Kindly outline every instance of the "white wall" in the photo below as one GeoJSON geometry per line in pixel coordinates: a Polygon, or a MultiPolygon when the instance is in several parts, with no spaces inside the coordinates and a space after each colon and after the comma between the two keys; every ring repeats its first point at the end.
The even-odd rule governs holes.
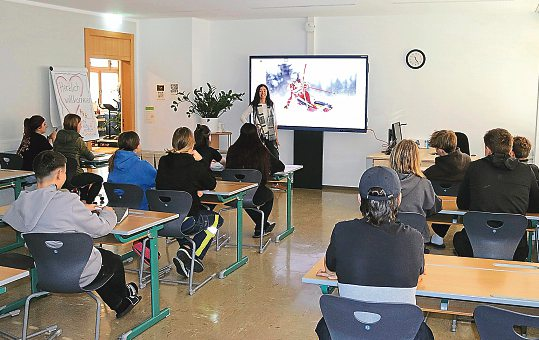
{"type": "MultiPolygon", "coordinates": [[[[106,24],[101,17],[94,15],[62,11],[8,2],[0,0],[0,65],[2,65],[2,82],[0,82],[0,102],[2,106],[0,116],[0,150],[12,150],[17,148],[20,142],[23,130],[23,118],[36,114],[43,115],[49,122],[49,99],[48,66],[84,67],[84,28],[107,29],[106,24]]],[[[117,31],[132,33],[136,31],[136,23],[124,21],[122,25],[117,31]]]]}
{"type": "MultiPolygon", "coordinates": [[[[381,139],[387,139],[387,129],[391,122],[398,121],[409,124],[403,128],[404,137],[426,139],[434,129],[448,128],[468,133],[472,152],[481,155],[483,151],[482,136],[490,128],[505,127],[515,134],[521,134],[535,140],[535,130],[539,60],[538,16],[534,13],[497,16],[474,14],[445,13],[444,15],[316,18],[315,54],[368,54],[370,59],[368,110],[369,114],[369,127],[375,130],[381,139]],[[421,48],[426,54],[428,60],[421,70],[413,70],[407,67],[404,61],[405,54],[412,48],[421,48]]],[[[307,36],[304,28],[305,18],[295,19],[241,20],[233,21],[202,21],[182,19],[170,19],[141,22],[141,63],[144,67],[140,77],[147,80],[162,79],[168,81],[183,75],[187,91],[209,80],[220,89],[229,89],[248,93],[248,59],[249,55],[305,54],[307,50],[307,36]],[[182,26],[186,34],[173,33],[175,25],[182,26]],[[158,39],[161,34],[167,35],[167,39],[158,39]],[[177,41],[172,47],[168,46],[171,41],[177,41]]],[[[325,133],[324,146],[323,185],[355,186],[366,165],[366,155],[381,149],[381,145],[370,132],[366,134],[338,133],[325,133]]],[[[165,142],[168,146],[171,132],[177,125],[195,125],[182,114],[176,115],[169,110],[170,101],[160,104],[162,119],[158,129],[150,130],[145,142],[160,146],[165,142]]],[[[240,126],[239,117],[249,101],[247,97],[222,117],[226,129],[233,131],[236,138],[240,126]]],[[[292,160],[292,132],[280,131],[282,159],[289,164],[292,160]]],[[[145,92],[148,83],[141,87],[145,92]]]]}

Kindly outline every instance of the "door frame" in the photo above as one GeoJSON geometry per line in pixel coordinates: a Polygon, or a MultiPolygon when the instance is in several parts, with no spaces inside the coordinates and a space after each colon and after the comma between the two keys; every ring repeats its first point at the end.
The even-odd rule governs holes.
{"type": "Polygon", "coordinates": [[[122,116],[122,131],[135,130],[135,90],[134,67],[135,56],[134,51],[134,34],[107,31],[88,28],[84,28],[85,42],[85,66],[90,73],[90,58],[109,59],[119,60],[119,77],[121,85],[120,96],[121,94],[122,116]]]}

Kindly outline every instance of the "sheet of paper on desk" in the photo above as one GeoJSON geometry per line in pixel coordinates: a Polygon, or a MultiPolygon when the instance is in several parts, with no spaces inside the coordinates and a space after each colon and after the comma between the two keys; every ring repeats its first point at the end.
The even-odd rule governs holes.
{"type": "Polygon", "coordinates": [[[129,208],[125,207],[112,207],[117,217],[117,222],[118,224],[122,222],[129,214],[129,208]]]}

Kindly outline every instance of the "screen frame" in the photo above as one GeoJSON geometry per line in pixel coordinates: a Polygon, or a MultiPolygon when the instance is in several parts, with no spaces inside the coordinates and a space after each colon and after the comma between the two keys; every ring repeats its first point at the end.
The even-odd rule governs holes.
{"type": "Polygon", "coordinates": [[[392,123],[392,130],[394,139],[396,144],[403,140],[402,134],[401,123],[399,122],[394,122],[396,123],[392,123]]]}
{"type": "MultiPolygon", "coordinates": [[[[358,55],[353,54],[349,55],[261,55],[249,56],[249,104],[253,97],[251,80],[252,78],[252,63],[253,59],[281,59],[285,58],[292,59],[340,59],[338,58],[347,59],[353,58],[360,59],[365,59],[366,63],[366,72],[365,76],[366,80],[365,85],[365,110],[364,114],[365,124],[365,129],[345,128],[319,127],[293,126],[287,125],[278,125],[278,129],[287,130],[316,131],[341,132],[346,132],[365,133],[369,130],[368,125],[368,95],[369,81],[368,77],[370,69],[368,55],[358,55]]],[[[252,121],[252,113],[249,117],[250,121],[252,121]]]]}

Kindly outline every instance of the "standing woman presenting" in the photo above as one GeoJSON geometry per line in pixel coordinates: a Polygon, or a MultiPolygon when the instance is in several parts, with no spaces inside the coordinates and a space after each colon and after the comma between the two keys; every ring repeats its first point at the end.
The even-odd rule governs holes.
{"type": "Polygon", "coordinates": [[[257,86],[254,97],[248,108],[245,110],[241,117],[241,122],[244,124],[249,122],[249,117],[252,113],[253,119],[253,124],[257,127],[261,140],[275,158],[279,159],[278,145],[279,147],[277,131],[278,128],[274,110],[274,105],[270,97],[269,90],[265,84],[261,84],[257,86]]]}

